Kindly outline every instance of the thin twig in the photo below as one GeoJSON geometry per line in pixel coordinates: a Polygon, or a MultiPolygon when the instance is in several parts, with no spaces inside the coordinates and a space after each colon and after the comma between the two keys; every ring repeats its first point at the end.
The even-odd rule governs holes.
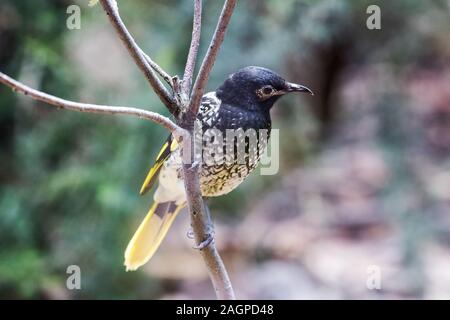
{"type": "Polygon", "coordinates": [[[160,67],[157,63],[152,60],[150,56],[147,55],[141,48],[140,51],[141,53],[147,61],[150,66],[165,80],[167,84],[169,84],[172,89],[173,87],[172,77],[160,67]]]}
{"type": "Polygon", "coordinates": [[[124,24],[120,16],[116,1],[114,0],[99,0],[102,6],[109,18],[111,23],[130,54],[138,66],[144,74],[154,90],[160,99],[166,106],[172,114],[178,114],[178,109],[171,95],[159,79],[142,53],[143,52],[138,46],[124,24]]]}
{"type": "Polygon", "coordinates": [[[201,100],[203,94],[219,50],[224,39],[225,34],[233,12],[237,2],[237,0],[226,0],[223,7],[216,29],[207,52],[203,61],[198,75],[195,82],[192,94],[192,98],[190,104],[190,110],[192,114],[196,115],[198,111],[201,100]]]}
{"type": "Polygon", "coordinates": [[[191,42],[184,73],[183,80],[183,92],[187,95],[185,96],[190,96],[190,92],[192,84],[192,80],[198,55],[198,51],[200,43],[201,31],[202,4],[202,0],[194,0],[194,13],[193,22],[192,37],[191,42]]]}
{"type": "Polygon", "coordinates": [[[108,106],[75,102],[63,99],[40,91],[32,88],[12,78],[1,72],[0,73],[0,83],[2,83],[16,91],[35,99],[57,107],[63,109],[82,112],[102,114],[111,114],[132,115],[143,119],[150,120],[163,126],[170,131],[179,133],[183,129],[168,118],[157,113],[137,108],[116,106],[108,106]]]}

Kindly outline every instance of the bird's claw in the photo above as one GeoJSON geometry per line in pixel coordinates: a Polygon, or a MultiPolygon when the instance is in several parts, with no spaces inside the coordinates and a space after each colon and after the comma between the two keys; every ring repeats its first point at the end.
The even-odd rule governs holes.
{"type": "Polygon", "coordinates": [[[193,248],[199,250],[201,250],[205,248],[211,244],[214,240],[214,235],[212,233],[208,233],[207,238],[199,244],[194,246],[193,248]]]}
{"type": "MultiPolygon", "coordinates": [[[[214,241],[214,231],[212,227],[211,226],[207,228],[209,229],[207,232],[207,238],[200,243],[200,244],[193,246],[194,249],[201,250],[205,248],[209,245],[214,241]]],[[[190,227],[187,232],[186,235],[189,239],[194,239],[195,237],[195,235],[192,227],[190,227]]]]}

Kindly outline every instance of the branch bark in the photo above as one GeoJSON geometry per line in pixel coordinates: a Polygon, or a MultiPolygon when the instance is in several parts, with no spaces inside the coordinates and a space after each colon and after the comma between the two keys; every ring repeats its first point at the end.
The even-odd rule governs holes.
{"type": "Polygon", "coordinates": [[[195,136],[195,122],[203,94],[213,66],[222,43],[233,12],[238,0],[226,0],[214,34],[207,52],[202,63],[199,73],[196,79],[188,109],[180,125],[189,132],[190,136],[189,141],[184,140],[183,146],[183,150],[190,149],[190,162],[183,165],[184,180],[189,212],[191,217],[191,224],[193,229],[197,247],[201,248],[200,251],[206,265],[218,299],[231,300],[235,299],[235,295],[227,271],[219,254],[215,246],[213,235],[213,229],[210,215],[203,201],[200,185],[199,172],[200,166],[195,160],[199,158],[195,153],[196,151],[194,138],[195,136]]]}
{"type": "Polygon", "coordinates": [[[66,100],[34,89],[12,78],[1,72],[0,73],[0,83],[2,83],[14,90],[30,97],[34,99],[57,107],[63,109],[81,112],[102,114],[106,114],[129,115],[152,121],[163,126],[171,132],[180,135],[183,129],[168,118],[157,113],[137,108],[116,106],[109,106],[83,103],[66,100]]]}
{"type": "Polygon", "coordinates": [[[200,44],[201,32],[202,0],[194,0],[194,11],[193,24],[192,37],[191,42],[184,73],[183,80],[183,91],[189,98],[191,89],[193,76],[197,59],[199,46],[200,44]]]}
{"type": "Polygon", "coordinates": [[[188,203],[188,207],[191,217],[191,225],[194,232],[195,240],[207,268],[212,283],[218,299],[225,300],[232,300],[236,299],[228,273],[215,245],[213,226],[211,220],[209,211],[204,203],[200,188],[199,173],[199,165],[194,162],[192,165],[186,164],[183,167],[185,186],[188,203]]]}
{"type": "MultiPolygon", "coordinates": [[[[108,16],[110,21],[129,53],[146,77],[153,89],[160,99],[173,115],[178,114],[178,108],[172,96],[160,81],[145,57],[142,53],[143,51],[139,47],[132,36],[127,29],[120,16],[116,1],[117,0],[100,0],[101,5],[108,16]]],[[[158,69],[162,70],[163,69],[158,66],[158,69]]]]}
{"type": "Polygon", "coordinates": [[[196,115],[198,112],[201,100],[213,66],[222,43],[233,12],[237,2],[237,0],[226,0],[223,7],[216,29],[202,64],[194,85],[190,107],[191,112],[196,115]]]}

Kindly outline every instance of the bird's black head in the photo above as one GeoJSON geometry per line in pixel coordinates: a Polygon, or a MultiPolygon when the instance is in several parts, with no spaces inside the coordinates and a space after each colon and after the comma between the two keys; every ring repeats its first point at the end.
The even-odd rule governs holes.
{"type": "Polygon", "coordinates": [[[311,90],[304,86],[288,82],[274,72],[268,69],[260,67],[250,66],[242,69],[231,75],[216,91],[218,97],[222,102],[233,105],[247,108],[253,110],[263,110],[268,111],[279,98],[284,95],[291,92],[305,92],[313,94],[311,90]]]}

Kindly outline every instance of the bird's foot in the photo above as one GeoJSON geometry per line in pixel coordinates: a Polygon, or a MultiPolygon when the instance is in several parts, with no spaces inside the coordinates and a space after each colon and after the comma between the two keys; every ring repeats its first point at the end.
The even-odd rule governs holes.
{"type": "Polygon", "coordinates": [[[194,246],[193,248],[199,250],[201,250],[205,248],[210,245],[210,244],[214,242],[214,234],[212,233],[208,233],[207,236],[207,238],[199,244],[194,246]]]}
{"type": "MultiPolygon", "coordinates": [[[[205,248],[209,245],[214,241],[214,230],[210,225],[208,228],[207,234],[207,238],[204,240],[199,244],[194,246],[193,248],[199,250],[201,250],[205,248]]],[[[186,235],[189,239],[194,239],[195,237],[194,232],[192,227],[190,227],[187,232],[186,235]]]]}

